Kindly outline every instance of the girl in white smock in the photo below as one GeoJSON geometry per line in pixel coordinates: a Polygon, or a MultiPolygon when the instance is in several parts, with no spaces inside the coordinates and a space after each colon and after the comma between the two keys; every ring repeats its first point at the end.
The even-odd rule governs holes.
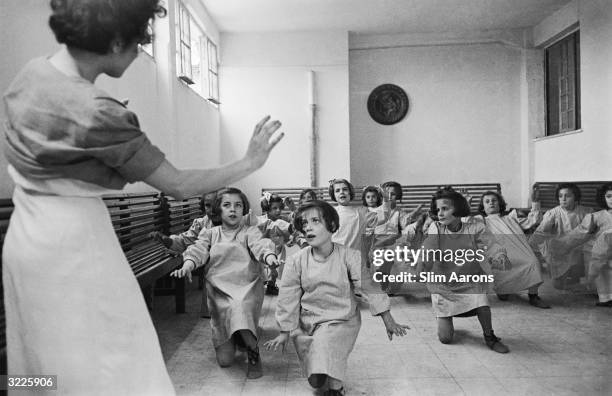
{"type": "Polygon", "coordinates": [[[594,282],[599,298],[598,306],[612,306],[612,272],[609,266],[601,264],[602,251],[605,251],[605,242],[607,237],[602,237],[604,233],[609,232],[612,228],[612,183],[607,183],[599,188],[597,192],[596,199],[597,204],[604,209],[587,215],[585,217],[580,225],[570,232],[563,239],[563,247],[567,250],[573,249],[583,244],[583,250],[585,251],[588,265],[586,270],[587,274],[587,285],[590,287],[594,282]],[[598,257],[596,260],[594,256],[598,257]]]}
{"type": "Polygon", "coordinates": [[[495,277],[495,290],[500,300],[508,300],[508,294],[516,293],[528,289],[528,296],[530,305],[541,308],[551,308],[538,296],[538,289],[543,281],[540,262],[529,244],[528,240],[523,231],[532,228],[541,221],[542,216],[537,202],[532,203],[532,209],[526,218],[519,218],[515,209],[507,214],[506,209],[507,204],[501,195],[493,191],[487,191],[481,197],[478,210],[481,215],[475,217],[475,221],[483,221],[489,231],[496,236],[497,242],[503,246],[513,267],[506,271],[500,271],[494,268],[492,270],[495,277]]]}
{"type": "Polygon", "coordinates": [[[278,265],[273,244],[269,239],[262,238],[262,232],[255,226],[248,226],[243,223],[243,216],[248,214],[249,208],[247,197],[239,189],[229,188],[219,192],[214,204],[212,216],[214,223],[222,223],[210,229],[203,230],[194,244],[188,247],[183,256],[183,266],[170,275],[178,277],[187,276],[191,281],[191,271],[204,265],[209,310],[211,317],[212,335],[218,364],[222,367],[228,367],[233,363],[236,347],[246,347],[248,354],[247,378],[258,378],[263,374],[257,344],[257,328],[263,301],[263,270],[260,261],[270,265],[278,265]]]}
{"type": "Polygon", "coordinates": [[[429,280],[427,286],[431,294],[433,309],[437,318],[439,340],[445,344],[451,343],[454,336],[453,317],[477,316],[482,327],[485,342],[489,348],[500,353],[507,353],[509,350],[494,333],[492,327],[491,312],[487,298],[487,293],[492,285],[487,275],[491,275],[491,267],[508,268],[509,263],[504,250],[496,244],[494,236],[486,230],[485,224],[473,222],[465,223],[460,220],[471,213],[467,200],[459,193],[449,188],[438,191],[432,198],[430,213],[437,214],[437,221],[431,224],[428,235],[423,244],[425,252],[441,252],[440,255],[427,256],[418,266],[429,276],[438,276],[429,280]],[[446,255],[451,252],[453,256],[447,260],[446,255]],[[475,276],[478,280],[468,280],[475,276]],[[456,275],[457,279],[451,277],[456,275]]]}
{"type": "Polygon", "coordinates": [[[351,206],[350,203],[354,198],[355,194],[353,185],[347,179],[335,179],[330,181],[329,190],[328,190],[330,198],[339,204],[335,208],[339,217],[339,227],[332,237],[333,242],[355,249],[362,252],[363,240],[366,236],[366,229],[374,227],[385,222],[388,214],[388,209],[381,211],[371,212],[367,207],[361,206],[351,206]]]}
{"type": "Polygon", "coordinates": [[[579,283],[580,277],[584,275],[584,255],[582,246],[576,247],[568,251],[565,247],[566,243],[563,238],[580,224],[587,215],[592,212],[592,209],[578,204],[581,197],[581,190],[574,183],[563,183],[556,188],[555,196],[559,199],[559,206],[549,210],[544,215],[542,221],[530,238],[529,243],[539,256],[548,264],[554,287],[558,289],[566,289],[579,283]]]}
{"type": "Polygon", "coordinates": [[[388,297],[378,287],[362,287],[362,273],[360,255],[358,251],[332,242],[331,236],[338,226],[338,215],[332,206],[323,201],[312,201],[298,209],[295,228],[304,234],[310,246],[288,258],[281,282],[276,316],[281,332],[279,336],[265,344],[268,349],[280,346],[284,349],[287,342],[292,336],[301,364],[311,386],[320,388],[328,381],[328,395],[342,395],[342,382],[345,377],[348,356],[353,348],[360,329],[361,319],[356,295],[367,297],[372,315],[381,315],[390,340],[393,334],[404,335],[408,327],[396,323],[389,310],[390,304],[388,297]]]}

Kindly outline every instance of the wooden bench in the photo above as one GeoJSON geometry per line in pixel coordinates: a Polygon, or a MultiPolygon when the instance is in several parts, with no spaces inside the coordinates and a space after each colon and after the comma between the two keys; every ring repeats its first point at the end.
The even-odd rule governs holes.
{"type": "MultiPolygon", "coordinates": [[[[397,203],[397,206],[409,210],[413,210],[419,205],[423,205],[423,210],[428,210],[433,194],[447,184],[419,185],[406,185],[402,184],[402,201],[397,203]]],[[[282,197],[291,197],[297,205],[299,201],[299,196],[302,190],[309,188],[317,192],[318,197],[332,204],[327,187],[318,187],[314,188],[306,187],[292,187],[290,188],[262,188],[262,194],[266,192],[279,194],[282,197]]],[[[456,190],[478,198],[486,191],[495,191],[501,194],[501,187],[499,183],[472,183],[468,184],[452,184],[451,186],[456,190]]],[[[362,192],[365,186],[355,186],[355,196],[351,204],[357,206],[362,205],[362,192]]],[[[479,200],[474,198],[471,203],[471,209],[473,213],[477,212],[479,200]]],[[[289,214],[286,210],[284,214],[289,214]]]]}
{"type": "MultiPolygon", "coordinates": [[[[6,375],[7,371],[6,330],[6,320],[4,306],[4,295],[2,282],[0,282],[0,375],[6,375]]],[[[2,274],[1,260],[4,241],[9,222],[10,217],[13,211],[14,207],[13,203],[11,199],[0,199],[0,278],[2,274]]]]}
{"type": "MultiPolygon", "coordinates": [[[[533,184],[533,189],[538,191],[540,204],[543,210],[549,210],[559,205],[558,199],[555,195],[556,188],[560,184],[569,182],[537,182],[533,184]]],[[[596,210],[601,209],[596,202],[596,194],[598,189],[603,185],[607,183],[611,183],[611,181],[584,181],[582,182],[572,182],[580,188],[581,192],[581,199],[580,204],[584,206],[590,207],[596,210]]]]}
{"type": "Polygon", "coordinates": [[[174,280],[174,286],[170,292],[167,288],[162,288],[156,293],[154,286],[157,280],[168,274],[174,269],[181,264],[180,258],[172,254],[160,244],[152,240],[148,236],[150,232],[158,231],[168,235],[170,219],[168,203],[163,195],[156,192],[149,192],[145,193],[129,193],[103,196],[104,201],[109,211],[114,228],[127,259],[144,293],[147,304],[151,308],[154,294],[161,295],[171,294],[175,296],[176,313],[185,313],[185,286],[183,278],[174,280]]]}

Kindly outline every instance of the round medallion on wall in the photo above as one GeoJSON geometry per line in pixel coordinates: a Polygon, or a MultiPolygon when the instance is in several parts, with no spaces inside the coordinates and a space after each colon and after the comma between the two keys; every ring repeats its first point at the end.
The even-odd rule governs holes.
{"type": "Polygon", "coordinates": [[[368,97],[367,106],[370,116],[377,122],[383,125],[392,125],[402,120],[406,115],[409,107],[409,103],[407,95],[401,87],[393,84],[384,84],[375,88],[368,97]]]}

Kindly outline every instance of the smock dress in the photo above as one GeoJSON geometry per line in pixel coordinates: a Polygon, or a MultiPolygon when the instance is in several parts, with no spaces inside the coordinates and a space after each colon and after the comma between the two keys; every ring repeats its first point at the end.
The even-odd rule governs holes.
{"type": "Polygon", "coordinates": [[[509,270],[503,271],[493,268],[492,270],[495,277],[495,292],[499,294],[510,294],[519,292],[540,284],[543,280],[539,261],[528,241],[523,231],[529,229],[540,221],[539,210],[532,210],[527,218],[519,218],[514,209],[508,215],[492,214],[484,217],[476,216],[476,221],[480,220],[484,222],[487,228],[495,237],[500,245],[505,249],[512,266],[509,270]]]}
{"type": "Polygon", "coordinates": [[[595,278],[595,284],[597,288],[598,297],[600,302],[604,303],[612,300],[612,229],[608,229],[600,234],[595,240],[592,250],[589,271],[589,275],[595,278]]]}
{"type": "MultiPolygon", "coordinates": [[[[373,242],[369,254],[373,254],[372,249],[387,250],[391,250],[395,251],[397,247],[402,247],[406,245],[405,238],[401,236],[403,231],[408,226],[410,217],[398,208],[390,209],[386,222],[373,228],[373,242]]],[[[416,274],[416,266],[411,265],[412,261],[396,260],[398,259],[388,260],[384,259],[384,263],[377,268],[371,269],[388,275],[391,274],[396,275],[404,272],[416,274]]],[[[388,293],[398,293],[402,291],[407,291],[411,285],[410,283],[400,283],[380,282],[388,293]]],[[[378,213],[380,217],[382,210],[378,213]]]]}
{"type": "Polygon", "coordinates": [[[446,226],[438,222],[433,222],[429,228],[427,237],[423,243],[424,250],[440,250],[444,252],[448,250],[455,252],[461,250],[470,249],[475,252],[479,249],[484,251],[485,260],[467,260],[459,265],[457,260],[439,260],[439,257],[429,256],[430,261],[419,261],[419,271],[430,265],[428,272],[438,275],[444,275],[444,280],[431,278],[431,281],[427,282],[427,287],[431,294],[432,306],[436,317],[448,317],[457,316],[471,311],[476,308],[489,305],[487,295],[492,289],[493,285],[484,281],[470,282],[451,281],[451,274],[464,275],[487,275],[492,273],[488,258],[499,259],[505,252],[503,248],[497,244],[494,237],[482,223],[462,223],[459,231],[452,231],[446,226]]]}
{"type": "Polygon", "coordinates": [[[264,297],[262,261],[270,254],[274,254],[274,245],[269,239],[263,238],[260,230],[255,226],[248,226],[242,224],[235,230],[224,230],[222,225],[203,230],[195,243],[187,248],[183,255],[184,260],[189,259],[193,260],[197,267],[204,266],[208,307],[211,317],[213,344],[217,348],[232,339],[232,335],[239,330],[250,330],[257,339],[257,327],[264,297]]]}
{"type": "Polygon", "coordinates": [[[200,232],[204,229],[213,228],[212,220],[207,216],[202,217],[194,220],[192,224],[188,230],[180,234],[176,235],[171,235],[172,244],[169,249],[175,252],[180,253],[184,252],[187,248],[189,246],[195,243],[200,232]]]}
{"type": "Polygon", "coordinates": [[[378,219],[384,216],[383,211],[371,211],[367,208],[363,206],[349,206],[337,205],[335,208],[339,217],[339,228],[332,236],[332,242],[340,244],[355,249],[361,252],[363,243],[362,239],[366,237],[366,228],[373,228],[377,225],[378,219]]]}
{"type": "MultiPolygon", "coordinates": [[[[275,246],[275,253],[279,261],[279,267],[277,268],[278,278],[281,278],[283,272],[287,254],[287,250],[285,244],[289,242],[293,234],[293,228],[290,223],[282,219],[272,220],[267,218],[262,222],[260,222],[257,226],[263,234],[263,237],[272,240],[275,246]]],[[[271,280],[273,279],[271,271],[267,267],[267,274],[266,279],[271,280]]]]}
{"type": "Polygon", "coordinates": [[[324,261],[314,260],[311,247],[304,248],[289,258],[281,281],[276,313],[276,318],[281,330],[289,332],[293,340],[304,374],[308,377],[313,374],[325,374],[341,381],[345,378],[348,357],[353,348],[361,326],[361,318],[356,295],[359,295],[368,301],[371,314],[377,315],[390,309],[389,297],[383,293],[367,293],[361,282],[361,260],[359,251],[334,243],[331,255],[324,261]]]}
{"type": "Polygon", "coordinates": [[[9,375],[57,375],[57,394],[172,395],[174,390],[166,370],[159,343],[139,286],[117,239],[106,207],[100,195],[112,189],[121,189],[126,183],[145,179],[163,162],[164,156],[139,129],[137,118],[120,103],[82,78],[65,76],[46,59],[32,60],[14,80],[4,97],[7,112],[5,153],[9,164],[9,173],[15,184],[13,200],[15,206],[6,235],[2,259],[9,375]]]}
{"type": "Polygon", "coordinates": [[[581,224],[569,233],[563,238],[563,242],[566,248],[573,249],[581,245],[584,252],[587,265],[587,274],[598,275],[595,279],[595,284],[600,302],[606,302],[612,300],[612,273],[607,265],[601,265],[602,250],[604,250],[605,240],[611,237],[603,237],[603,233],[608,233],[612,231],[612,210],[602,210],[586,215],[581,224]]]}
{"type": "MultiPolygon", "coordinates": [[[[576,247],[566,252],[565,246],[564,237],[579,225],[588,214],[592,212],[591,208],[585,207],[580,205],[576,205],[575,209],[570,211],[558,206],[546,212],[543,217],[542,221],[530,238],[529,242],[533,249],[541,253],[549,266],[551,277],[555,280],[562,280],[574,266],[575,274],[582,274],[584,271],[584,256],[582,246],[576,247]]],[[[564,287],[564,284],[559,284],[555,282],[556,287],[564,287]]]]}

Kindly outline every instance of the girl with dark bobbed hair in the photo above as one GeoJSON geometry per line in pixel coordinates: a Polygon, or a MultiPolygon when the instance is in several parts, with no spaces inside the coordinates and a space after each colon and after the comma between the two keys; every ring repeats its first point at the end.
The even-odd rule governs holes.
{"type": "Polygon", "coordinates": [[[256,127],[243,159],[216,169],[177,170],[140,129],[137,117],[125,105],[93,84],[98,76],[120,77],[138,55],[138,45],[150,41],[149,21],[165,13],[158,0],[52,0],[50,25],[62,47],[55,54],[30,61],[11,83],[4,96],[7,118],[5,154],[9,165],[8,172],[15,185],[13,200],[15,207],[5,240],[2,257],[7,329],[8,372],[24,375],[56,374],[58,378],[58,394],[173,394],[174,390],[165,367],[158,340],[139,286],[118,241],[102,196],[110,189],[120,190],[128,183],[142,181],[177,198],[199,195],[239,180],[262,166],[282,134],[272,137],[281,123],[264,118],[256,127]]]}
{"type": "Polygon", "coordinates": [[[528,290],[529,304],[539,308],[551,308],[539,297],[538,290],[543,281],[541,265],[524,232],[537,225],[542,219],[539,202],[532,202],[531,210],[526,218],[519,218],[516,210],[507,213],[507,205],[502,195],[494,191],[487,191],[481,196],[478,209],[480,215],[474,218],[483,221],[489,231],[496,236],[499,243],[506,249],[509,259],[512,264],[512,269],[508,271],[497,271],[493,269],[495,277],[495,290],[499,299],[504,301],[508,299],[508,295],[528,290]]]}
{"type": "Polygon", "coordinates": [[[427,285],[431,295],[433,309],[437,318],[439,339],[442,344],[449,344],[453,342],[454,334],[453,317],[477,316],[482,328],[485,342],[488,347],[498,353],[506,353],[510,351],[494,333],[492,326],[491,311],[487,297],[490,286],[485,280],[475,281],[469,278],[488,279],[486,276],[491,274],[491,267],[503,270],[510,266],[504,249],[495,242],[495,238],[481,222],[462,222],[461,218],[470,215],[468,201],[458,192],[448,187],[435,192],[431,202],[431,213],[436,215],[436,220],[429,228],[427,237],[423,244],[425,251],[437,251],[444,252],[444,256],[434,254],[423,259],[419,269],[438,278],[429,278],[427,285]],[[467,280],[452,281],[453,276],[462,277],[467,280]],[[447,252],[454,252],[450,256],[447,252]]]}
{"type": "Polygon", "coordinates": [[[569,249],[566,236],[580,224],[588,214],[592,212],[591,208],[580,205],[581,192],[578,186],[572,183],[560,183],[555,190],[559,205],[549,210],[545,213],[541,222],[530,238],[530,244],[541,260],[547,262],[553,281],[553,286],[558,289],[570,289],[579,284],[581,277],[585,274],[584,257],[582,246],[569,249]]]}
{"type": "Polygon", "coordinates": [[[597,306],[612,307],[612,270],[610,266],[606,265],[607,260],[601,260],[612,253],[612,245],[606,246],[607,241],[612,241],[611,235],[604,235],[612,233],[612,182],[603,185],[598,188],[596,195],[596,202],[603,209],[596,212],[586,215],[581,224],[575,229],[571,231],[565,239],[566,243],[565,249],[561,253],[567,252],[584,243],[583,249],[587,254],[587,264],[586,268],[587,284],[589,287],[594,284],[600,301],[596,303],[597,306]]]}
{"type": "Polygon", "coordinates": [[[279,346],[284,351],[289,338],[293,338],[294,346],[309,383],[313,388],[319,388],[328,383],[327,395],[343,395],[343,382],[345,378],[348,357],[354,346],[361,326],[361,317],[356,295],[365,295],[369,303],[371,314],[381,316],[390,341],[393,335],[404,336],[408,326],[397,324],[390,312],[390,299],[382,292],[366,294],[372,289],[362,285],[361,259],[359,251],[333,242],[332,234],[338,230],[340,219],[335,209],[324,201],[314,200],[299,207],[294,222],[295,228],[304,234],[310,246],[288,258],[281,281],[276,316],[281,332],[279,336],[265,343],[266,348],[276,350],[279,346]]]}

